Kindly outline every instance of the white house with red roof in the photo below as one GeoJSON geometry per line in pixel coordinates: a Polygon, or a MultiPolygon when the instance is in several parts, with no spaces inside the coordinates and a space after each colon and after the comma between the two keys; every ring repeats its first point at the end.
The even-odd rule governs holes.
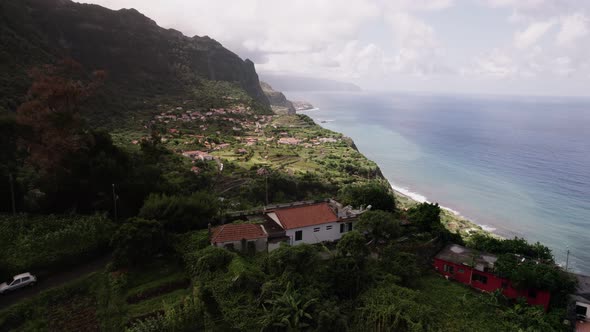
{"type": "Polygon", "coordinates": [[[262,224],[226,224],[212,229],[210,236],[210,241],[212,245],[238,250],[244,250],[245,245],[260,251],[277,249],[283,243],[294,245],[303,243],[312,244],[326,241],[330,242],[338,240],[347,232],[351,231],[356,218],[364,210],[354,210],[350,207],[344,207],[339,203],[333,200],[321,202],[303,202],[277,206],[267,209],[264,214],[266,221],[262,224]]]}
{"type": "Polygon", "coordinates": [[[270,211],[265,214],[273,221],[285,231],[284,235],[288,240],[289,244],[293,245],[303,243],[313,244],[328,241],[334,241],[340,239],[343,234],[352,230],[356,215],[347,214],[340,211],[341,206],[334,201],[282,208],[270,211]]]}
{"type": "Polygon", "coordinates": [[[247,250],[251,248],[257,251],[267,251],[267,239],[268,235],[263,226],[258,224],[226,224],[214,228],[211,230],[210,239],[211,244],[215,246],[238,250],[247,250]]]}

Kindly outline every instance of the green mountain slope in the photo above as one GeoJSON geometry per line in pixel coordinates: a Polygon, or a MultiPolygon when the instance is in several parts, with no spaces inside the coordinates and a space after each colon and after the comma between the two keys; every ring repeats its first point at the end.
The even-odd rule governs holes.
{"type": "Polygon", "coordinates": [[[104,107],[105,103],[110,106],[122,104],[109,99],[139,100],[161,95],[179,95],[198,85],[201,79],[235,82],[263,107],[268,107],[269,103],[262,90],[253,63],[249,60],[243,60],[216,41],[208,37],[188,37],[175,30],[161,28],[152,20],[133,9],[114,11],[96,5],[80,4],[67,0],[3,0],[0,5],[0,109],[14,111],[23,100],[30,83],[26,71],[36,65],[52,63],[64,58],[71,58],[80,63],[88,70],[104,70],[109,74],[101,106],[112,113],[123,112],[121,107],[104,107]]]}

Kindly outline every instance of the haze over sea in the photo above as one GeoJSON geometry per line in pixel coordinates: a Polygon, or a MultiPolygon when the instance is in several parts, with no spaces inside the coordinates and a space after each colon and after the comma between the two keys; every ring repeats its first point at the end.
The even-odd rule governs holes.
{"type": "Polygon", "coordinates": [[[492,231],[506,237],[520,236],[530,241],[539,241],[551,248],[558,263],[565,264],[567,247],[570,247],[569,268],[590,275],[590,99],[579,98],[488,96],[427,95],[366,92],[325,93],[290,92],[286,95],[293,100],[307,100],[321,110],[305,112],[320,125],[353,138],[360,151],[379,165],[384,174],[396,189],[417,199],[440,203],[492,231]]]}

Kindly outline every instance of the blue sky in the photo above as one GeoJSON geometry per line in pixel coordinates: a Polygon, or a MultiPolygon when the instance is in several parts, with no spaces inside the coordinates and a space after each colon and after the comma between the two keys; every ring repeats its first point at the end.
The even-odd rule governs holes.
{"type": "Polygon", "coordinates": [[[188,35],[208,35],[244,58],[253,59],[260,74],[271,73],[318,77],[354,82],[366,89],[429,92],[540,95],[590,95],[586,87],[590,78],[590,1],[580,0],[295,0],[287,1],[263,0],[87,0],[113,9],[135,8],[165,27],[177,29],[188,35]]]}

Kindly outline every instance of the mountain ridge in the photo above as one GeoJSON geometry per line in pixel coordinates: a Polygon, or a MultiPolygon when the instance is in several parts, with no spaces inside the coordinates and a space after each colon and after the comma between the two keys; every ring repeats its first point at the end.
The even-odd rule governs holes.
{"type": "Polygon", "coordinates": [[[8,0],[0,4],[0,40],[5,47],[0,52],[0,69],[3,73],[0,78],[0,109],[15,110],[24,99],[30,82],[26,72],[32,67],[55,62],[63,58],[71,58],[80,63],[88,70],[107,70],[111,90],[139,99],[159,94],[176,94],[198,85],[200,79],[236,82],[247,94],[264,107],[269,108],[268,101],[261,88],[253,61],[244,60],[208,36],[197,36],[189,37],[176,30],[162,28],[153,20],[134,9],[111,10],[98,5],[76,3],[69,0],[30,0],[16,1],[8,0]],[[13,57],[14,53],[22,56],[13,57]]]}

